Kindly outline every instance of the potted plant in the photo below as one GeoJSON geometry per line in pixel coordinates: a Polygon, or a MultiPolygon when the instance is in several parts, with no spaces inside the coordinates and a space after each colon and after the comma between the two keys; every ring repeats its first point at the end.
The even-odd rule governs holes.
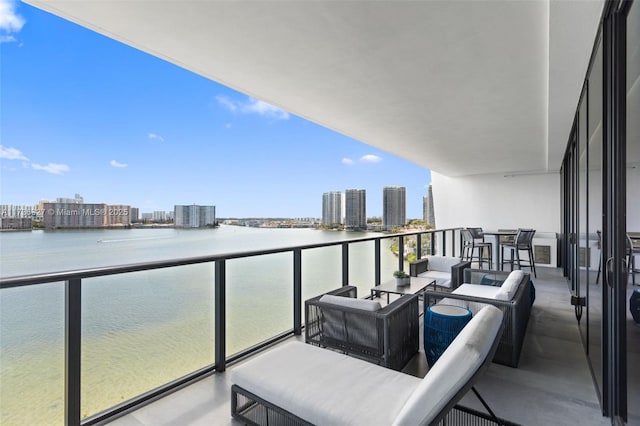
{"type": "Polygon", "coordinates": [[[406,272],[398,270],[393,273],[393,274],[396,279],[396,285],[399,286],[406,286],[410,285],[410,277],[406,272]]]}

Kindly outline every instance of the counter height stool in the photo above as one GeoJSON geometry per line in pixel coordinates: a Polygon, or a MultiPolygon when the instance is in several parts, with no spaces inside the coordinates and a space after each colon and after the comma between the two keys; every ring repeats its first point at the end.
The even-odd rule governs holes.
{"type": "Polygon", "coordinates": [[[536,278],[535,263],[533,253],[532,240],[536,231],[533,229],[518,229],[513,244],[502,244],[501,249],[501,259],[502,257],[501,267],[505,263],[510,263],[512,271],[514,268],[514,263],[517,263],[518,269],[522,269],[522,266],[528,266],[531,270],[536,278]],[[528,264],[523,265],[522,261],[520,258],[520,252],[525,250],[527,251],[529,257],[528,264]],[[504,248],[511,250],[511,256],[510,260],[504,260],[504,248]]]}
{"type": "Polygon", "coordinates": [[[483,240],[477,241],[469,227],[460,230],[463,240],[463,244],[461,256],[461,259],[471,261],[477,258],[479,267],[481,270],[484,262],[488,262],[489,268],[487,269],[491,269],[492,261],[492,243],[488,242],[484,242],[483,236],[479,236],[483,240]],[[485,261],[485,249],[487,249],[488,254],[485,261]],[[477,256],[474,256],[474,250],[478,250],[477,256]]]}

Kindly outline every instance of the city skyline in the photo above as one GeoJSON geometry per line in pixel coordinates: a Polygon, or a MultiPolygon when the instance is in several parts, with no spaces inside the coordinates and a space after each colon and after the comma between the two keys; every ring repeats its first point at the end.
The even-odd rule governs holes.
{"type": "Polygon", "coordinates": [[[1,28],[2,65],[0,99],[2,114],[0,118],[0,204],[33,204],[41,200],[80,193],[93,203],[134,205],[142,212],[171,211],[174,205],[217,205],[220,217],[319,217],[322,210],[317,196],[328,188],[361,188],[367,190],[368,216],[382,216],[382,186],[401,185],[407,187],[407,216],[416,218],[422,217],[422,198],[431,179],[429,170],[348,137],[90,31],[25,4],[2,0],[3,22],[13,22],[11,29],[1,28]]]}

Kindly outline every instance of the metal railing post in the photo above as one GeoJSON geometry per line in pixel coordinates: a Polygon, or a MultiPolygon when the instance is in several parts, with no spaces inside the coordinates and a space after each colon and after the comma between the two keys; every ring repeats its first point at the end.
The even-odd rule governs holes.
{"type": "Polygon", "coordinates": [[[215,280],[214,287],[215,306],[214,304],[215,329],[214,346],[216,370],[221,372],[226,370],[226,261],[222,259],[215,261],[215,280]]]}
{"type": "Polygon", "coordinates": [[[349,243],[342,243],[342,285],[345,286],[349,285],[349,243]]]}
{"type": "Polygon", "coordinates": [[[64,414],[66,426],[79,426],[81,423],[81,279],[76,278],[65,281],[65,407],[64,414]]]}
{"type": "Polygon", "coordinates": [[[428,235],[430,235],[430,254],[433,255],[435,254],[435,240],[436,240],[435,236],[435,232],[432,232],[428,235]]]}
{"type": "Polygon", "coordinates": [[[398,259],[399,263],[398,266],[398,270],[404,271],[404,236],[400,235],[402,236],[397,237],[399,238],[398,245],[398,259]]]}
{"type": "Polygon", "coordinates": [[[422,243],[422,234],[417,234],[416,237],[416,260],[418,260],[422,258],[422,247],[421,249],[422,243]]]}
{"type": "Polygon", "coordinates": [[[451,238],[452,242],[452,257],[455,257],[456,255],[456,244],[455,233],[455,229],[450,230],[452,234],[451,238]]]}
{"type": "Polygon", "coordinates": [[[374,278],[376,286],[381,284],[381,239],[376,239],[374,242],[374,278]]]}
{"type": "Polygon", "coordinates": [[[301,290],[302,282],[302,260],[301,249],[295,249],[293,252],[294,257],[293,262],[293,287],[293,321],[294,319],[293,327],[295,335],[301,335],[302,321],[302,288],[301,290]]]}
{"type": "Polygon", "coordinates": [[[446,231],[442,231],[442,255],[445,256],[446,256],[446,231]]]}

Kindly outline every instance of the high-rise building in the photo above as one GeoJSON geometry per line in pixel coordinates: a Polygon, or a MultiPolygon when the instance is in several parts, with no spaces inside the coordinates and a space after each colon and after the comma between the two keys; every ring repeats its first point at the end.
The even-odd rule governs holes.
{"type": "Polygon", "coordinates": [[[41,202],[43,214],[43,224],[46,229],[61,228],[99,228],[111,226],[125,226],[130,224],[130,218],[131,208],[127,205],[108,205],[104,203],[82,203],[76,202],[77,199],[66,199],[73,202],[41,202]]]}
{"type": "Polygon", "coordinates": [[[386,231],[394,227],[405,226],[406,222],[406,187],[389,186],[391,187],[383,187],[383,226],[386,231]]]}
{"type": "Polygon", "coordinates": [[[345,228],[355,230],[365,230],[367,227],[366,204],[366,191],[363,189],[347,189],[345,192],[345,228]]]}
{"type": "Polygon", "coordinates": [[[216,221],[215,210],[215,206],[202,206],[193,204],[195,205],[174,205],[174,224],[176,228],[197,228],[209,226],[214,226],[216,221]]]}
{"type": "Polygon", "coordinates": [[[335,224],[342,224],[342,193],[338,191],[333,191],[331,192],[327,192],[323,194],[323,205],[322,224],[326,225],[335,224]]]}
{"type": "Polygon", "coordinates": [[[436,228],[435,219],[432,185],[430,184],[428,187],[428,191],[427,195],[423,197],[423,220],[433,228],[436,228]]]}
{"type": "Polygon", "coordinates": [[[131,223],[137,223],[139,220],[139,208],[136,208],[132,207],[130,211],[130,217],[131,223]]]}

